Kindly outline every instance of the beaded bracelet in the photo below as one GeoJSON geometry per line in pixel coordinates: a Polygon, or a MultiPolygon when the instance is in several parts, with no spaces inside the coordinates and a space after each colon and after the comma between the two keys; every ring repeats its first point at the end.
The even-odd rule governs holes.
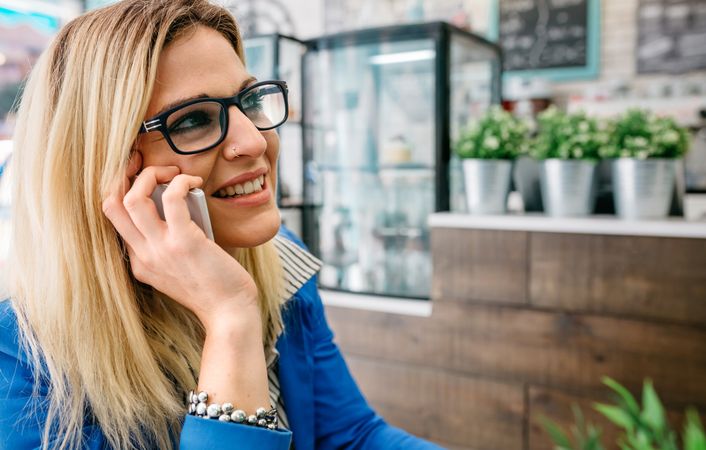
{"type": "Polygon", "coordinates": [[[255,415],[247,415],[246,412],[240,409],[235,409],[234,405],[230,403],[225,403],[221,405],[217,403],[212,403],[208,404],[208,394],[203,391],[197,394],[190,390],[188,398],[189,405],[188,410],[189,415],[193,415],[199,417],[209,419],[217,419],[224,422],[232,422],[256,426],[273,430],[277,429],[278,425],[277,409],[273,408],[268,411],[264,408],[257,408],[255,415]]]}

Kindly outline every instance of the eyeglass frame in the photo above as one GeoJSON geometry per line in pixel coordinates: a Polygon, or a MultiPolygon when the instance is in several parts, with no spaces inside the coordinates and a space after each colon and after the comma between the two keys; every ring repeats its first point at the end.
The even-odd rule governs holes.
{"type": "Polygon", "coordinates": [[[267,131],[279,127],[287,121],[289,112],[288,97],[288,87],[286,81],[276,80],[267,80],[258,82],[243,89],[231,97],[215,98],[211,98],[207,97],[194,99],[176,106],[146,120],[142,123],[138,134],[147,133],[155,131],[159,131],[170,146],[173,151],[182,155],[190,155],[197,154],[208,151],[216,147],[222,143],[227,135],[229,124],[229,116],[228,111],[231,106],[235,106],[247,117],[242,105],[241,98],[256,88],[265,85],[277,85],[282,91],[284,99],[284,117],[279,123],[270,127],[261,128],[252,123],[259,131],[267,131]],[[225,113],[221,130],[221,135],[216,143],[203,149],[195,151],[185,151],[179,150],[170,137],[167,125],[167,120],[170,115],[181,109],[195,104],[209,102],[219,103],[225,113]]]}

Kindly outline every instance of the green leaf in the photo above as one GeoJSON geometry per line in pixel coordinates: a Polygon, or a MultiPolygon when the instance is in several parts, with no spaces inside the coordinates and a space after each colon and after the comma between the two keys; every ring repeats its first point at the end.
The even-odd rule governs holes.
{"type": "Polygon", "coordinates": [[[632,449],[637,450],[655,450],[651,444],[651,440],[644,430],[638,430],[633,434],[628,434],[627,438],[630,445],[632,449]]]}
{"type": "Polygon", "coordinates": [[[540,417],[540,421],[544,429],[548,433],[554,444],[563,449],[567,449],[570,450],[574,448],[568,436],[557,424],[546,417],[540,417]]]}
{"type": "Polygon", "coordinates": [[[686,422],[683,436],[684,450],[706,450],[706,436],[698,414],[695,409],[691,409],[686,412],[686,422]]]}
{"type": "Polygon", "coordinates": [[[650,380],[645,380],[643,387],[643,394],[642,398],[643,408],[641,417],[650,428],[654,430],[656,435],[663,435],[667,427],[666,419],[664,409],[654,389],[650,380]]]}
{"type": "Polygon", "coordinates": [[[604,448],[601,441],[602,437],[602,430],[592,425],[588,425],[587,434],[587,440],[584,446],[584,450],[604,450],[604,448]]]}
{"type": "Polygon", "coordinates": [[[606,376],[602,378],[602,382],[609,387],[618,394],[623,401],[627,409],[634,417],[638,417],[640,413],[640,408],[636,400],[632,394],[623,386],[612,378],[606,376]]]}
{"type": "Polygon", "coordinates": [[[624,410],[616,406],[596,403],[593,407],[602,414],[609,420],[615,424],[627,430],[632,430],[635,426],[632,416],[624,410]]]}

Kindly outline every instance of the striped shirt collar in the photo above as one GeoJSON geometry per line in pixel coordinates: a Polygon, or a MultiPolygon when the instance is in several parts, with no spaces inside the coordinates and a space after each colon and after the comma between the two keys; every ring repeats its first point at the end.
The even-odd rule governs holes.
{"type": "MultiPolygon", "coordinates": [[[[284,291],[281,302],[283,304],[294,296],[297,291],[318,272],[322,265],[322,261],[317,258],[300,246],[283,236],[277,235],[274,239],[274,243],[282,263],[284,275],[284,291]]],[[[266,360],[269,371],[273,370],[274,366],[278,359],[279,354],[273,342],[272,348],[266,349],[266,360]]]]}
{"type": "Polygon", "coordinates": [[[293,297],[295,293],[319,271],[323,263],[317,258],[307,251],[295,243],[283,236],[277,235],[274,240],[275,246],[277,248],[283,268],[284,274],[284,286],[283,303],[293,297]]]}

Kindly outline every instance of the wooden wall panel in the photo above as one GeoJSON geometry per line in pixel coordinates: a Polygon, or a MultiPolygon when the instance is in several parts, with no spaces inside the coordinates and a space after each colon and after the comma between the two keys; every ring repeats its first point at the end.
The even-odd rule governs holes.
{"type": "Polygon", "coordinates": [[[377,361],[358,357],[348,357],[347,361],[354,376],[371,404],[389,423],[446,446],[462,449],[493,450],[521,449],[523,445],[523,385],[496,382],[458,375],[439,370],[410,365],[377,361]]]}
{"type": "Polygon", "coordinates": [[[581,391],[604,389],[599,379],[606,374],[632,387],[639,387],[646,376],[662,386],[668,401],[679,404],[695,403],[706,406],[706,352],[706,329],[606,317],[569,314],[453,302],[440,302],[430,319],[331,307],[326,309],[341,348],[348,354],[447,369],[507,381],[568,388],[581,391]]]}
{"type": "Polygon", "coordinates": [[[706,324],[706,240],[690,239],[535,233],[530,234],[529,282],[530,300],[532,305],[572,311],[582,311],[677,321],[687,323],[706,324]]]}
{"type": "MultiPolygon", "coordinates": [[[[664,404],[678,415],[689,404],[706,411],[706,259],[706,240],[443,229],[432,229],[432,246],[434,267],[432,317],[419,317],[335,307],[326,307],[330,325],[367,398],[390,422],[456,450],[483,449],[527,450],[552,448],[535,419],[544,414],[566,424],[571,421],[570,404],[576,401],[590,411],[593,400],[605,400],[609,392],[600,380],[605,375],[612,376],[634,392],[640,391],[644,378],[652,378],[664,404]],[[440,402],[450,404],[443,428],[435,430],[425,408],[440,402]]],[[[618,430],[608,427],[606,442],[613,442],[618,430]]]]}
{"type": "Polygon", "coordinates": [[[434,276],[432,288],[432,299],[472,300],[508,304],[523,304],[527,302],[527,232],[477,231],[446,229],[440,230],[432,229],[431,244],[433,258],[434,276]]]}

